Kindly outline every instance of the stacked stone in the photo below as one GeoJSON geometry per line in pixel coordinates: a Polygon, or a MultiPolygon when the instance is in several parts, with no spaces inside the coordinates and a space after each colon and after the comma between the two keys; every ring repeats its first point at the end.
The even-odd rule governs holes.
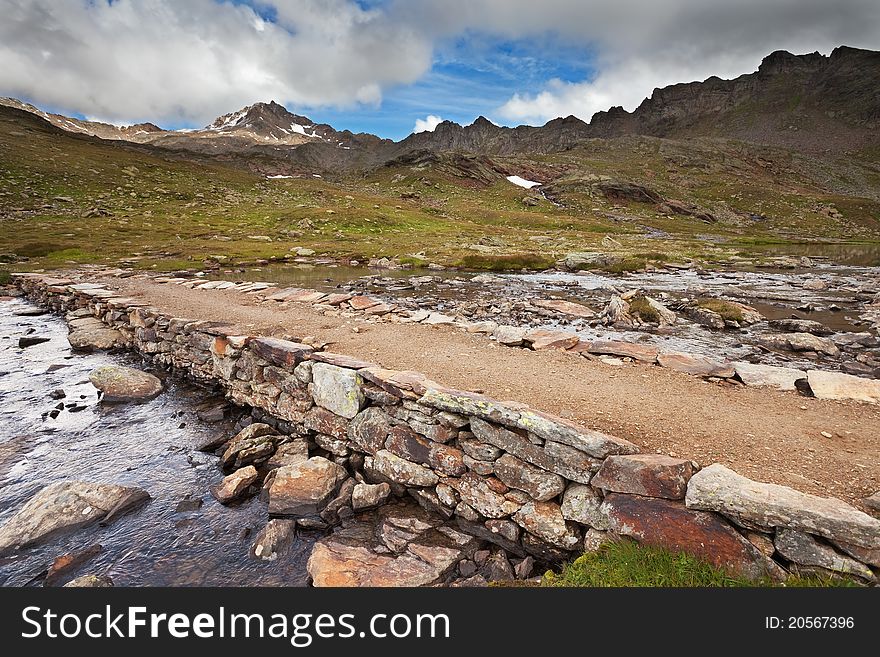
{"type": "Polygon", "coordinates": [[[124,336],[123,342],[158,363],[183,370],[195,378],[221,384],[233,402],[258,409],[268,418],[222,445],[222,465],[230,474],[214,490],[224,502],[261,487],[271,514],[312,526],[327,526],[359,510],[382,504],[391,495],[412,497],[428,512],[517,556],[556,562],[623,536],[642,543],[690,553],[745,577],[782,579],[788,571],[832,573],[874,583],[880,562],[880,521],[839,500],[810,496],[785,487],[751,481],[718,464],[700,470],[694,462],[658,455],[641,455],[632,443],[514,403],[444,387],[419,373],[392,371],[347,356],[318,351],[307,345],[281,339],[230,335],[222,325],[169,317],[97,286],[24,275],[17,282],[32,299],[57,311],[86,310],[124,336]]]}

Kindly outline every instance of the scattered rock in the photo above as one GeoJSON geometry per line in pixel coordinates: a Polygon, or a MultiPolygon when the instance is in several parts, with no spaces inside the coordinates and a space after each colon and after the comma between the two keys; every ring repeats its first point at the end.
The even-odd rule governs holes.
{"type": "Polygon", "coordinates": [[[221,467],[225,469],[238,468],[251,464],[256,464],[269,458],[275,451],[275,442],[280,438],[271,426],[261,423],[255,423],[246,427],[229,441],[221,458],[221,467]]]}
{"type": "Polygon", "coordinates": [[[534,329],[527,332],[525,336],[525,340],[530,343],[532,349],[536,351],[555,349],[565,350],[574,347],[580,342],[580,338],[575,334],[563,331],[554,331],[548,330],[534,329]]]}
{"type": "Polygon", "coordinates": [[[563,300],[539,300],[531,302],[535,306],[550,310],[574,317],[588,319],[596,318],[596,313],[588,307],[580,304],[563,300]]]}
{"type": "Polygon", "coordinates": [[[102,552],[104,548],[99,544],[95,544],[83,550],[69,553],[56,558],[50,566],[44,582],[44,586],[54,586],[71,571],[74,570],[102,552]]]}
{"type": "Polygon", "coordinates": [[[604,354],[631,358],[648,363],[655,363],[658,356],[658,350],[656,346],[638,344],[620,341],[602,340],[597,340],[592,342],[588,353],[597,354],[604,354]]]}
{"type": "Polygon", "coordinates": [[[837,358],[841,352],[831,339],[816,336],[810,333],[788,333],[786,334],[773,334],[758,336],[758,342],[769,348],[775,349],[801,352],[808,351],[825,354],[837,358]]]}
{"type": "Polygon", "coordinates": [[[107,522],[149,500],[149,494],[141,489],[110,484],[106,485],[75,481],[66,481],[45,486],[0,528],[0,554],[12,549],[28,547],[45,541],[58,535],[72,532],[100,521],[107,522]]]}
{"type": "Polygon", "coordinates": [[[492,335],[498,343],[507,346],[522,346],[528,329],[522,327],[499,325],[494,331],[492,335]]]}
{"type": "Polygon", "coordinates": [[[103,393],[102,400],[108,402],[145,401],[155,397],[162,392],[162,383],[157,377],[144,371],[122,366],[107,365],[90,372],[89,379],[94,386],[103,393]]]}
{"type": "Polygon", "coordinates": [[[24,336],[19,338],[18,344],[19,348],[26,348],[49,342],[51,338],[36,336],[24,336]]]}
{"type": "Polygon", "coordinates": [[[819,336],[825,336],[833,334],[835,332],[816,321],[800,319],[781,319],[777,320],[772,320],[768,322],[769,326],[774,329],[785,332],[794,333],[808,333],[819,336]]]}
{"type": "Polygon", "coordinates": [[[237,470],[233,473],[223,478],[220,484],[211,487],[210,492],[215,499],[222,504],[227,504],[241,497],[247,490],[258,478],[258,474],[256,470],[252,465],[248,465],[237,470]]]}
{"type": "Polygon", "coordinates": [[[109,576],[91,575],[85,575],[71,581],[64,585],[64,587],[77,588],[102,588],[113,587],[113,581],[109,576]]]}
{"type": "Polygon", "coordinates": [[[288,548],[294,537],[296,523],[295,519],[275,518],[268,521],[265,527],[261,530],[256,538],[251,551],[255,557],[267,561],[274,561],[288,548]]]}

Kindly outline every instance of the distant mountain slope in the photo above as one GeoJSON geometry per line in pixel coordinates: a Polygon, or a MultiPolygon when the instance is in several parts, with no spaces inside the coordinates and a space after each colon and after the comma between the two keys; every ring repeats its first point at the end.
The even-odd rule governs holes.
{"type": "Polygon", "coordinates": [[[415,153],[456,151],[484,155],[521,155],[566,152],[594,138],[612,138],[635,135],[678,139],[700,137],[728,138],[807,153],[842,153],[880,146],[880,53],[841,46],[826,57],[818,53],[797,56],[781,50],[764,58],[757,72],[726,81],[714,76],[704,81],[678,84],[656,90],[631,113],[618,106],[594,115],[589,124],[573,116],[555,119],[540,127],[500,127],[481,116],[467,127],[445,120],[433,132],[416,133],[397,143],[369,134],[341,131],[290,112],[277,102],[258,103],[223,116],[200,130],[168,131],[149,123],[126,127],[79,120],[45,112],[14,99],[0,99],[0,104],[26,110],[65,130],[99,137],[153,145],[172,150],[246,161],[250,168],[272,170],[274,160],[281,169],[337,171],[370,169],[415,153]]]}

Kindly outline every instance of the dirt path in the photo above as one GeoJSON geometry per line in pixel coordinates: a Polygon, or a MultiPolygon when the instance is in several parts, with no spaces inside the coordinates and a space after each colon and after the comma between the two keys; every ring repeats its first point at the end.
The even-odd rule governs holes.
{"type": "Polygon", "coordinates": [[[634,363],[618,367],[564,352],[536,352],[499,346],[485,336],[468,334],[451,327],[366,322],[362,319],[325,316],[307,306],[260,302],[251,296],[232,291],[194,290],[138,278],[118,279],[105,279],[103,283],[181,317],[227,321],[247,334],[269,334],[292,339],[312,335],[332,343],[327,349],[366,359],[388,368],[417,370],[442,383],[506,400],[515,400],[632,441],[646,450],[691,458],[703,465],[721,461],[747,477],[783,484],[808,492],[855,501],[880,489],[880,407],[854,402],[824,401],[789,392],[713,383],[662,368],[634,363]]]}

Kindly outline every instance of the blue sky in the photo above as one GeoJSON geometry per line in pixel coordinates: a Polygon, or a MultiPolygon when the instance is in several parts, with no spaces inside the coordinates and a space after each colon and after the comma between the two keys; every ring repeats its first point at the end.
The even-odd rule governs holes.
{"type": "Polygon", "coordinates": [[[552,45],[552,39],[536,39],[513,41],[498,40],[484,34],[469,34],[439,48],[430,71],[422,79],[411,85],[393,87],[385,91],[380,105],[375,107],[367,105],[349,108],[309,107],[293,108],[315,120],[357,132],[368,132],[397,140],[405,137],[412,132],[416,120],[432,115],[467,125],[481,114],[501,125],[518,125],[517,121],[509,121],[497,111],[514,93],[526,93],[543,86],[553,78],[575,83],[591,75],[592,53],[587,49],[552,45]]]}

